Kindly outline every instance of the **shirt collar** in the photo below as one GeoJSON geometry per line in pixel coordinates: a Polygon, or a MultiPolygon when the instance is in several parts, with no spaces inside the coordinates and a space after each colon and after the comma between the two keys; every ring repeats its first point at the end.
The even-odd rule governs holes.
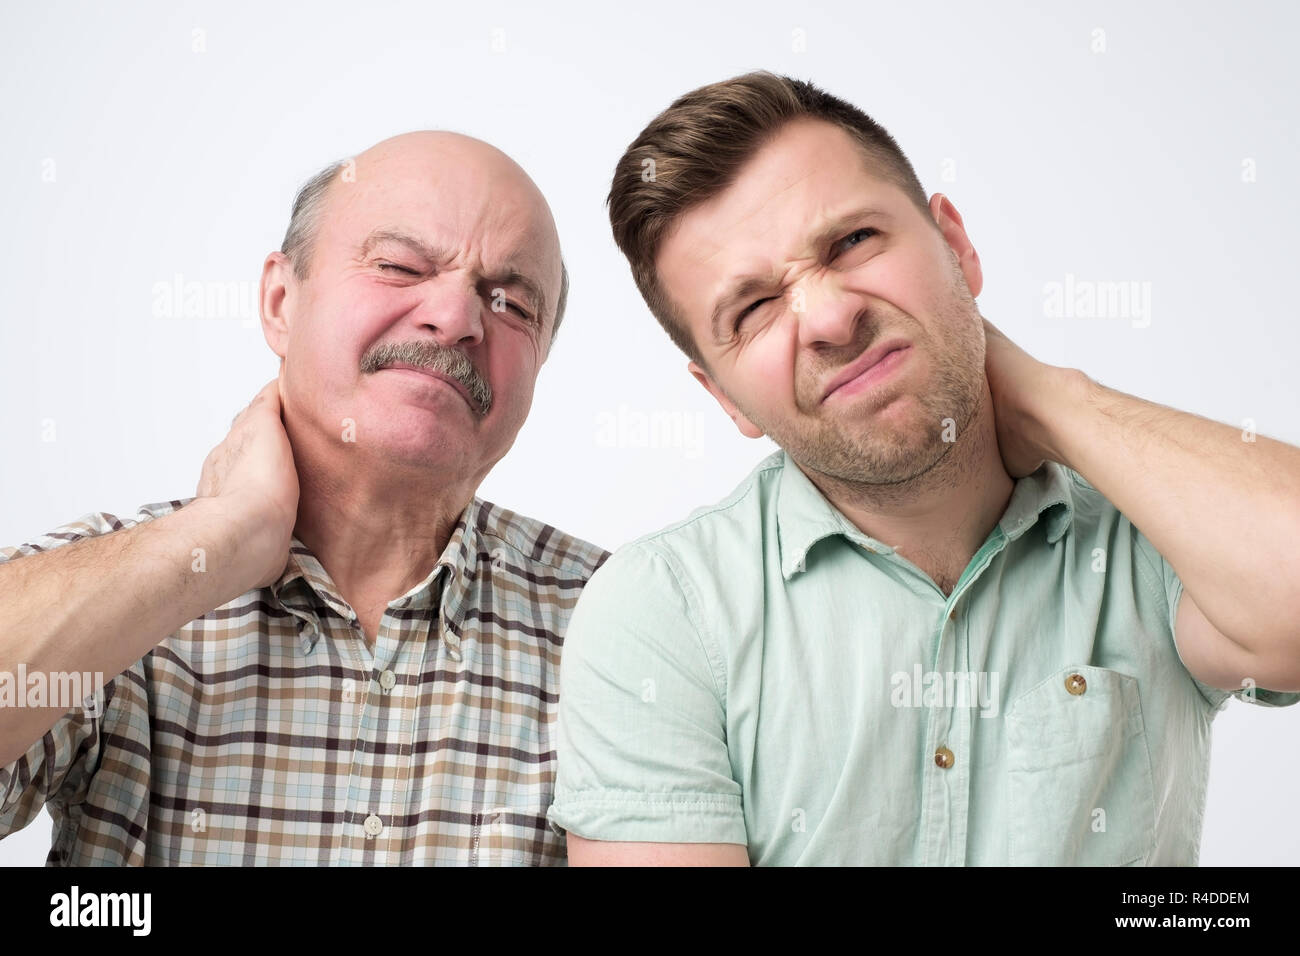
{"type": "MultiPolygon", "coordinates": [[[[777,504],[778,545],[783,576],[787,580],[805,568],[807,552],[821,539],[834,535],[842,535],[872,553],[893,554],[894,548],[863,533],[828,501],[784,450],[777,504]]],[[[1054,462],[1046,462],[1037,471],[1016,481],[1010,499],[998,526],[1009,541],[1019,538],[1046,512],[1045,525],[1047,542],[1054,545],[1071,525],[1074,505],[1070,493],[1071,478],[1064,467],[1054,462]]]]}
{"type": "MultiPolygon", "coordinates": [[[[288,562],[282,576],[269,588],[275,601],[300,620],[300,645],[304,655],[312,652],[321,635],[320,614],[323,604],[345,620],[355,619],[354,611],[341,596],[330,576],[310,549],[294,535],[291,540],[288,562]]],[[[422,581],[389,605],[407,609],[427,609],[443,603],[449,615],[455,614],[473,577],[477,562],[477,536],[482,524],[484,503],[476,496],[461,514],[438,561],[422,581]]]]}
{"type": "Polygon", "coordinates": [[[1046,513],[1044,520],[1047,542],[1054,545],[1065,533],[1072,523],[1074,504],[1071,493],[1072,477],[1068,469],[1055,462],[1047,461],[1033,473],[1017,480],[1006,509],[998,525],[1008,539],[1014,541],[1023,535],[1046,513]]]}

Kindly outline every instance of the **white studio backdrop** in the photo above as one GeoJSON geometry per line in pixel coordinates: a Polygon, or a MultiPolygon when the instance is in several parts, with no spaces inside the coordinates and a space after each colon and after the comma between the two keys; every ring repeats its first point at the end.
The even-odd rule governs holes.
{"type": "MultiPolygon", "coordinates": [[[[597,3],[6,3],[0,15],[0,373],[6,386],[0,434],[0,542],[13,545],[94,509],[132,515],[139,504],[192,495],[202,459],[277,366],[258,326],[254,294],[264,254],[280,245],[294,190],[317,169],[399,131],[443,127],[481,137],[506,151],[526,168],[552,203],[573,282],[568,314],[518,440],[479,494],[611,549],[725,495],[773,445],[739,437],[646,310],[610,235],[604,204],[615,159],[649,119],[687,89],[760,67],[810,80],[860,106],[897,136],[929,192],[945,192],[961,212],[986,269],[980,310],[1031,354],[1156,401],[1300,444],[1293,226],[1300,218],[1296,121],[1300,71],[1290,47],[1300,17],[1290,5],[1258,3],[880,3],[664,2],[618,8],[597,3]],[[1113,283],[1119,297],[1093,315],[1065,314],[1056,305],[1081,283],[1113,283]],[[208,294],[197,317],[166,292],[197,281],[208,294]]],[[[1202,864],[1300,864],[1300,825],[1293,812],[1300,775],[1293,753],[1300,709],[1272,711],[1234,702],[1216,720],[1202,864]]],[[[0,843],[0,864],[40,864],[50,845],[47,816],[0,843]]]]}

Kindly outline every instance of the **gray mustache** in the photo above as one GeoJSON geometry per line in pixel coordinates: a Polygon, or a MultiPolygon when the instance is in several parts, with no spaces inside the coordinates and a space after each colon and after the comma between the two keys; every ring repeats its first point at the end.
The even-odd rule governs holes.
{"type": "Polygon", "coordinates": [[[457,349],[446,348],[428,340],[395,343],[380,343],[366,352],[361,362],[361,371],[367,375],[396,363],[401,363],[447,375],[464,386],[475,404],[480,417],[488,415],[493,402],[492,388],[466,355],[457,349]]]}

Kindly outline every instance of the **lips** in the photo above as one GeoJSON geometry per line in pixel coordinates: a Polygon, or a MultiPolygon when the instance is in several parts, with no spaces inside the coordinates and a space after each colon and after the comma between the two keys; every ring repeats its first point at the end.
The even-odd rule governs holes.
{"type": "Polygon", "coordinates": [[[833,377],[826,387],[821,400],[823,402],[842,386],[854,380],[877,364],[892,352],[909,347],[910,343],[900,339],[894,339],[883,343],[868,350],[833,377]]]}
{"type": "Polygon", "coordinates": [[[454,378],[438,371],[405,363],[398,362],[384,366],[384,370],[401,370],[415,372],[444,382],[455,388],[472,408],[477,408],[476,404],[463,384],[454,378]]]}

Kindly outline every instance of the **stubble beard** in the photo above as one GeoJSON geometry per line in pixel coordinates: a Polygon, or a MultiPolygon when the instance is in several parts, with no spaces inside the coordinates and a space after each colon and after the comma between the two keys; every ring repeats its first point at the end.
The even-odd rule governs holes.
{"type": "Polygon", "coordinates": [[[867,426],[820,402],[820,389],[830,369],[806,369],[797,390],[797,407],[813,412],[803,420],[771,424],[749,418],[805,469],[819,473],[832,483],[850,486],[872,498],[902,496],[921,483],[951,485],[964,481],[977,443],[964,439],[979,414],[987,392],[981,315],[955,262],[951,286],[939,307],[934,328],[946,337],[941,341],[917,322],[900,313],[902,324],[886,316],[868,316],[861,322],[859,339],[837,354],[831,365],[839,369],[881,340],[879,335],[902,332],[911,339],[914,352],[906,361],[927,357],[934,368],[929,389],[913,396],[913,409],[907,415],[893,415],[886,424],[882,410],[892,401],[906,400],[900,395],[889,396],[874,405],[875,421],[867,426]]]}

